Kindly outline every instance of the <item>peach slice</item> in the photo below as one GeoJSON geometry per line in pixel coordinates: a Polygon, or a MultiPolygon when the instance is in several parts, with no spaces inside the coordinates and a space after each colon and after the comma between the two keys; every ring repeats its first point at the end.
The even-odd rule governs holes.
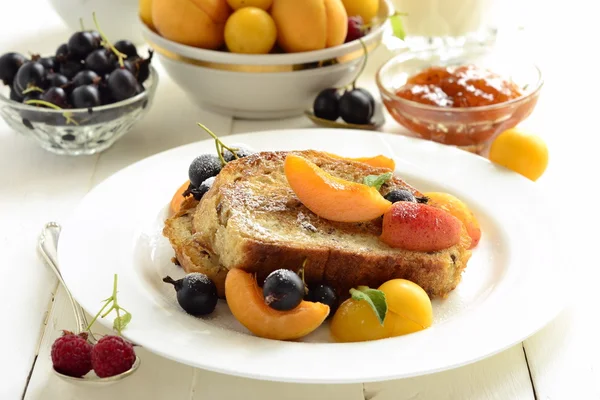
{"type": "Polygon", "coordinates": [[[394,160],[385,156],[381,155],[370,157],[363,157],[355,158],[343,157],[336,154],[330,153],[326,153],[330,156],[339,159],[354,161],[361,162],[377,168],[383,168],[388,169],[392,171],[395,169],[395,164],[394,160]]]}
{"type": "Polygon", "coordinates": [[[187,189],[190,183],[189,179],[177,190],[173,196],[172,200],[171,200],[169,209],[172,214],[176,214],[181,209],[181,205],[182,205],[185,198],[183,194],[187,189]]]}
{"type": "Polygon", "coordinates": [[[479,243],[481,236],[481,231],[480,226],[476,218],[466,204],[459,199],[447,193],[439,192],[430,192],[424,194],[429,200],[428,204],[445,210],[460,220],[464,224],[467,231],[472,240],[469,250],[473,248],[479,243]]]}
{"type": "Polygon", "coordinates": [[[375,188],[363,184],[347,181],[333,176],[301,156],[291,154],[286,157],[284,168],[287,179],[291,187],[300,200],[306,207],[319,216],[332,221],[343,222],[360,222],[369,221],[381,216],[392,205],[375,188]]]}
{"type": "Polygon", "coordinates": [[[409,202],[397,202],[392,205],[388,211],[384,214],[382,232],[380,237],[382,241],[392,247],[413,251],[427,252],[443,250],[460,243],[463,226],[460,220],[444,210],[429,205],[409,202]]]}
{"type": "Polygon", "coordinates": [[[291,340],[303,337],[318,328],[328,316],[330,311],[326,304],[303,301],[295,308],[289,311],[278,311],[265,304],[262,292],[258,285],[254,276],[240,269],[233,269],[228,272],[225,283],[225,294],[228,305],[232,313],[238,321],[254,334],[260,337],[278,340],[291,340]]]}

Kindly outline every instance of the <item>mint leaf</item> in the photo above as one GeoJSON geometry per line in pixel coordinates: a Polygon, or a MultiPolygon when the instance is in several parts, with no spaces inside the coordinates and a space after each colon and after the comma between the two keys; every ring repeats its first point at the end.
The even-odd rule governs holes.
{"type": "Polygon", "coordinates": [[[121,314],[120,317],[116,318],[115,319],[113,323],[113,328],[119,332],[125,328],[131,320],[132,316],[129,312],[125,312],[122,316],[121,314]]]}
{"type": "Polygon", "coordinates": [[[366,301],[372,308],[378,318],[381,325],[383,325],[385,317],[387,313],[387,304],[386,300],[385,295],[382,291],[374,289],[369,288],[365,286],[360,286],[356,289],[351,289],[350,293],[353,299],[359,301],[366,301]]]}
{"type": "Polygon", "coordinates": [[[378,190],[380,190],[381,186],[388,181],[393,177],[393,172],[389,172],[381,175],[371,175],[367,176],[363,179],[363,183],[368,186],[374,187],[378,190]]]}
{"type": "Polygon", "coordinates": [[[402,20],[401,19],[403,15],[401,14],[396,14],[392,16],[391,15],[390,20],[393,31],[393,35],[399,38],[399,39],[404,40],[406,35],[405,32],[402,20]]]}

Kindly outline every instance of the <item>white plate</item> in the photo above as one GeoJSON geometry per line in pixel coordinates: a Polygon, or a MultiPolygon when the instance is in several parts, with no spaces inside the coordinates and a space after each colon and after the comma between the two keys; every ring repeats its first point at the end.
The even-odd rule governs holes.
{"type": "Polygon", "coordinates": [[[545,209],[535,184],[516,174],[495,166],[478,156],[430,142],[400,136],[354,131],[313,129],[276,131],[226,137],[227,143],[245,143],[258,150],[320,149],[348,156],[387,155],[396,161],[398,175],[423,191],[438,190],[452,193],[468,202],[481,224],[483,236],[468,265],[461,284],[447,299],[434,301],[435,322],[430,329],[402,337],[370,342],[349,344],[331,343],[327,324],[301,342],[281,342],[251,336],[232,316],[223,302],[211,317],[204,319],[188,316],[177,305],[172,287],[160,281],[163,276],[181,277],[184,273],[169,261],[173,253],[161,231],[168,203],[176,189],[187,179],[188,165],[196,155],[214,151],[214,142],[205,141],[174,149],[151,157],[126,168],[99,185],[86,196],[64,227],[59,246],[59,257],[66,282],[81,305],[93,315],[98,311],[102,300],[110,295],[114,272],[119,274],[119,302],[134,315],[124,334],[127,338],[160,355],[194,366],[224,373],[267,380],[314,383],[342,383],[376,381],[426,374],[466,364],[496,353],[526,338],[552,319],[561,307],[560,291],[556,290],[561,263],[549,213],[545,209]]]}

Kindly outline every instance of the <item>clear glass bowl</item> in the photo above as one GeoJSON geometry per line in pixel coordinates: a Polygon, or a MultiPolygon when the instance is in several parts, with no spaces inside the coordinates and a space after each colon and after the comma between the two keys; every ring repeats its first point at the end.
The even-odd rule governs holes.
{"type": "Polygon", "coordinates": [[[133,97],[123,101],[90,109],[56,110],[28,105],[13,101],[8,98],[9,87],[3,86],[0,93],[0,114],[9,126],[19,133],[32,137],[45,149],[51,152],[62,155],[89,155],[98,153],[107,149],[126,133],[146,114],[150,107],[158,84],[158,75],[155,69],[151,67],[149,77],[144,83],[145,91],[133,97]]]}
{"type": "Polygon", "coordinates": [[[404,127],[425,139],[456,146],[475,153],[484,154],[495,136],[507,129],[514,127],[530,115],[536,106],[543,83],[542,75],[538,67],[531,63],[526,62],[520,57],[495,51],[488,46],[474,44],[469,46],[440,48],[415,51],[406,51],[392,58],[381,67],[376,76],[376,81],[384,104],[393,118],[404,127]],[[521,88],[523,95],[517,99],[493,105],[461,108],[448,108],[422,104],[402,98],[396,95],[397,90],[404,85],[409,77],[431,66],[454,66],[472,64],[489,69],[507,78],[511,79],[521,88]]]}

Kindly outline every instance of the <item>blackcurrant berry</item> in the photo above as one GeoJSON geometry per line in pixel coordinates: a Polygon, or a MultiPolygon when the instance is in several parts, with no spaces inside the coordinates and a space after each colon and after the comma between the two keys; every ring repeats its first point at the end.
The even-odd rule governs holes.
{"type": "Polygon", "coordinates": [[[328,120],[334,121],[338,119],[340,115],[340,108],[339,108],[341,96],[338,90],[333,88],[329,88],[331,89],[326,89],[319,93],[314,102],[313,107],[313,112],[316,117],[328,120]]]}
{"type": "Polygon", "coordinates": [[[70,54],[79,59],[83,59],[94,50],[99,47],[99,43],[92,33],[88,31],[79,31],[81,32],[76,32],[69,38],[68,43],[68,49],[70,54]]]}
{"type": "Polygon", "coordinates": [[[121,40],[114,43],[114,47],[120,52],[126,55],[127,55],[128,59],[133,58],[138,56],[138,54],[135,46],[131,41],[127,40],[121,40]]]}
{"type": "Polygon", "coordinates": [[[384,196],[384,198],[393,203],[399,202],[400,201],[417,203],[417,200],[414,195],[409,191],[405,189],[394,189],[384,196]]]}
{"type": "Polygon", "coordinates": [[[57,87],[52,87],[42,94],[41,100],[54,104],[62,108],[67,108],[67,96],[65,90],[61,88],[57,87]]]}
{"type": "Polygon", "coordinates": [[[309,301],[314,302],[318,302],[330,306],[330,317],[334,314],[335,309],[337,305],[338,300],[334,290],[330,287],[325,285],[319,285],[315,287],[310,289],[307,297],[309,301]]]}
{"type": "Polygon", "coordinates": [[[36,61],[30,61],[22,65],[17,72],[13,83],[13,87],[20,96],[24,90],[32,86],[41,87],[45,85],[46,72],[43,65],[36,61]]]}
{"type": "Polygon", "coordinates": [[[137,82],[133,74],[129,71],[125,69],[117,69],[110,73],[108,80],[108,87],[110,91],[111,95],[116,101],[120,101],[132,97],[136,94],[136,88],[137,82]]]}
{"type": "Polygon", "coordinates": [[[72,80],[73,86],[77,87],[85,85],[90,85],[96,83],[101,79],[94,71],[88,70],[82,70],[76,74],[72,80]]]}
{"type": "Polygon", "coordinates": [[[97,87],[90,85],[84,85],[75,88],[71,94],[70,98],[72,105],[76,108],[89,108],[96,107],[101,105],[100,94],[97,87]]]}
{"type": "Polygon", "coordinates": [[[218,301],[218,298],[216,286],[212,280],[204,274],[198,273],[192,273],[187,275],[182,279],[176,281],[168,276],[163,279],[163,282],[172,284],[177,292],[177,300],[181,307],[189,314],[196,316],[206,315],[213,312],[218,301]]]}
{"type": "Polygon", "coordinates": [[[14,79],[20,67],[27,61],[25,57],[18,53],[12,52],[4,54],[0,58],[0,80],[2,80],[5,85],[12,85],[14,79]]]}
{"type": "Polygon", "coordinates": [[[110,54],[108,50],[104,49],[97,49],[92,52],[86,57],[85,62],[85,67],[95,72],[100,75],[103,75],[110,72],[114,69],[111,61],[109,57],[110,54]]]}
{"type": "Polygon", "coordinates": [[[263,295],[265,299],[265,303],[272,308],[281,311],[291,310],[298,306],[303,299],[305,291],[304,284],[300,277],[293,271],[284,269],[280,269],[273,272],[265,279],[263,287],[263,295]]]}
{"type": "Polygon", "coordinates": [[[74,60],[70,60],[60,64],[59,69],[60,74],[65,75],[68,79],[72,79],[79,71],[83,70],[84,67],[83,64],[79,61],[74,60]]]}
{"type": "Polygon", "coordinates": [[[374,112],[371,100],[372,96],[367,95],[364,91],[358,90],[351,90],[345,92],[340,101],[340,115],[345,122],[355,124],[366,124],[370,123],[374,112]]]}
{"type": "Polygon", "coordinates": [[[216,176],[220,172],[222,167],[219,159],[217,156],[210,154],[204,154],[193,160],[189,168],[189,180],[194,187],[199,187],[206,179],[216,176]]]}

